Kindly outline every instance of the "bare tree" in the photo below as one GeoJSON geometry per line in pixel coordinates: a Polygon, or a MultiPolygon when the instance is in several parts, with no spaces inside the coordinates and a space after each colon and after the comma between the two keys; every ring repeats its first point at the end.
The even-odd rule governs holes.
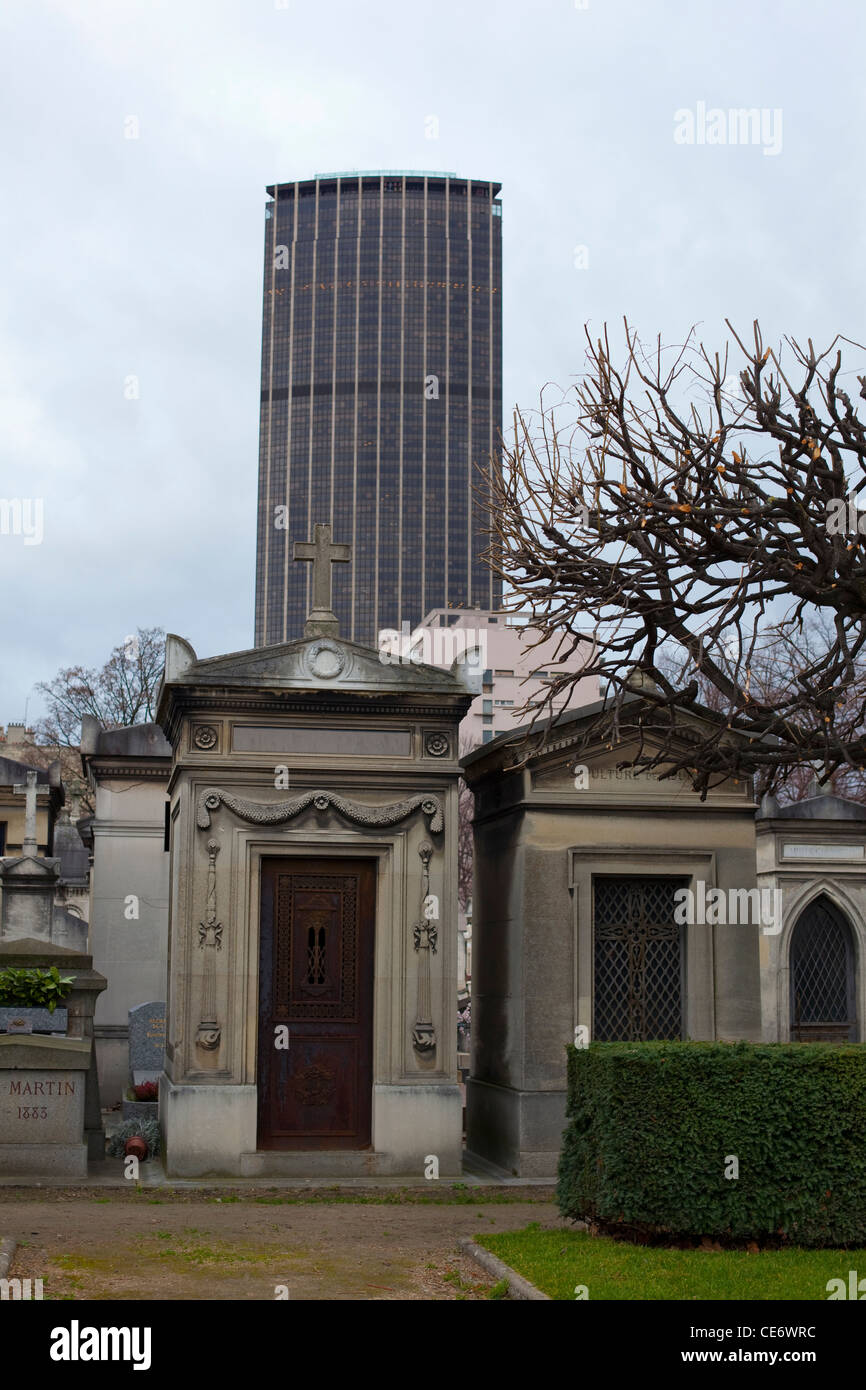
{"type": "MultiPolygon", "coordinates": [[[[599,676],[605,695],[603,712],[585,735],[634,746],[622,765],[660,768],[662,777],[686,770],[702,794],[727,777],[757,774],[759,790],[773,790],[797,767],[820,764],[822,781],[866,766],[864,650],[866,632],[866,515],[858,512],[855,495],[866,488],[866,430],[843,386],[841,337],[822,353],[787,338],[779,352],[765,347],[757,322],[748,346],[729,326],[735,342],[713,356],[690,334],[684,346],[646,350],[627,323],[624,367],[614,366],[608,334],[588,344],[587,369],[571,397],[571,418],[562,423],[563,406],[542,409],[535,424],[515,413],[513,442],[503,450],[502,467],[485,473],[484,491],[492,491],[490,563],[544,638],[560,636],[562,658],[580,651],[581,637],[594,639],[579,671],[557,675],[524,706],[536,747],[547,737],[539,722],[557,717],[553,702],[586,676],[599,676]],[[769,680],[769,650],[775,642],[795,657],[785,679],[769,680]],[[815,613],[823,617],[827,643],[803,644],[804,626],[815,613]],[[729,376],[730,353],[739,355],[739,372],[729,376]]],[[[860,398],[866,398],[866,376],[858,376],[860,398]]]]}
{"type": "MultiPolygon", "coordinates": [[[[826,612],[813,612],[804,621],[796,636],[782,626],[771,625],[764,630],[762,643],[755,653],[752,666],[753,688],[767,704],[775,701],[796,682],[804,663],[817,661],[832,645],[834,628],[826,612]]],[[[792,803],[808,797],[825,770],[820,764],[804,763],[790,768],[778,792],[780,803],[792,803]]],[[[849,799],[866,803],[866,770],[842,766],[828,777],[824,790],[849,799]]],[[[719,690],[701,673],[697,676],[700,702],[709,709],[724,710],[725,702],[719,690]]],[[[679,665],[665,653],[660,659],[668,679],[675,685],[684,678],[682,656],[679,665]]],[[[731,664],[724,658],[721,665],[727,667],[731,664]]],[[[861,673],[865,663],[859,662],[861,673]]]]}
{"type": "Polygon", "coordinates": [[[85,712],[95,715],[104,729],[111,729],[151,721],[155,712],[155,697],[163,667],[165,633],[161,628],[140,629],[115,648],[100,669],[88,669],[79,666],[61,669],[51,682],[37,684],[36,688],[45,699],[47,714],[34,725],[35,742],[22,745],[16,756],[29,765],[47,769],[53,761],[59,759],[63,784],[67,792],[78,799],[82,810],[92,813],[94,805],[82,772],[79,755],[81,717],[85,712]]]}
{"type": "Polygon", "coordinates": [[[101,669],[87,669],[80,666],[62,669],[51,682],[38,684],[36,688],[45,698],[47,713],[34,727],[40,743],[59,747],[77,748],[80,742],[81,717],[85,712],[94,715],[106,730],[152,721],[155,714],[155,698],[163,667],[165,634],[161,628],[140,629],[113,650],[101,669]]]}

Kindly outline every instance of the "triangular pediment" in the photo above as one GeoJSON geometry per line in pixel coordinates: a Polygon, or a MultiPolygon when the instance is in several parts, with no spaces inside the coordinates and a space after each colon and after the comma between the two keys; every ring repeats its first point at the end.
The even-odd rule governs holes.
{"type": "Polygon", "coordinates": [[[60,862],[57,858],[26,854],[0,859],[0,872],[4,881],[9,881],[19,878],[41,878],[53,881],[59,876],[60,868],[60,862]]]}
{"type": "Polygon", "coordinates": [[[242,686],[259,689],[308,690],[324,691],[329,689],[399,695],[423,694],[467,696],[480,681],[481,671],[470,663],[450,670],[405,660],[382,660],[376,650],[341,638],[313,637],[201,659],[185,640],[171,635],[167,638],[164,685],[228,687],[242,686]]]}
{"type": "MultiPolygon", "coordinates": [[[[531,761],[531,783],[534,791],[571,796],[575,790],[586,791],[595,802],[664,802],[668,804],[702,803],[688,771],[682,770],[666,775],[671,763],[653,768],[627,766],[638,758],[649,759],[664,746],[647,730],[641,747],[633,738],[612,744],[608,732],[592,733],[604,708],[601,702],[569,711],[549,728],[542,740],[543,724],[532,733],[526,727],[502,735],[461,759],[470,782],[498,766],[504,772],[521,764],[528,756],[531,761]]],[[[709,790],[706,801],[749,805],[752,800],[752,779],[747,777],[731,778],[709,790]]],[[[679,734],[673,736],[668,749],[675,757],[687,755],[690,745],[687,731],[702,724],[700,716],[690,711],[682,711],[679,734]]],[[[626,697],[626,704],[637,702],[639,697],[626,697]]]]}

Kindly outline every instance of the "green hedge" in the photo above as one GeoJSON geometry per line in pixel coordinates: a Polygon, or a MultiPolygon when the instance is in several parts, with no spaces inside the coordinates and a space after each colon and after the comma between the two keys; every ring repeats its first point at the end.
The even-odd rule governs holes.
{"type": "Polygon", "coordinates": [[[835,1046],[823,1044],[601,1043],[582,1049],[568,1048],[568,1123],[559,1165],[558,1204],[563,1216],[650,1228],[676,1235],[758,1239],[774,1236],[805,1246],[866,1244],[866,1046],[835,1046]],[[724,1177],[729,1154],[739,1159],[739,1177],[724,1177]]]}

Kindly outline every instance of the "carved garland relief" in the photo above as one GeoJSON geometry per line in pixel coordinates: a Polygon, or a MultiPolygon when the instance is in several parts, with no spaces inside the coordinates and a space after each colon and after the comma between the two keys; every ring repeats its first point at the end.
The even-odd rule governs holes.
{"type": "MultiPolygon", "coordinates": [[[[281,803],[259,803],[241,798],[220,788],[208,787],[198,797],[195,820],[200,830],[210,829],[212,815],[223,805],[241,819],[260,826],[285,823],[312,805],[320,813],[332,808],[346,819],[369,828],[395,825],[420,809],[428,820],[430,833],[437,834],[444,830],[444,809],[439,797],[422,793],[385,806],[357,802],[328,791],[311,791],[281,803]]],[[[429,894],[430,864],[435,849],[425,839],[418,851],[422,866],[421,912],[419,920],[413,924],[413,941],[418,960],[416,1019],[412,1034],[413,1047],[419,1055],[429,1060],[435,1053],[437,1042],[432,1016],[430,980],[430,956],[438,950],[438,898],[429,894]]],[[[216,919],[215,859],[220,847],[214,839],[208,842],[207,899],[206,921],[199,926],[199,946],[206,951],[203,980],[202,1017],[196,1036],[197,1045],[208,1051],[218,1048],[222,1030],[216,1016],[214,967],[214,952],[222,949],[222,926],[216,919]]],[[[324,1086],[323,1077],[309,1078],[310,1095],[321,1096],[324,1086]]]]}

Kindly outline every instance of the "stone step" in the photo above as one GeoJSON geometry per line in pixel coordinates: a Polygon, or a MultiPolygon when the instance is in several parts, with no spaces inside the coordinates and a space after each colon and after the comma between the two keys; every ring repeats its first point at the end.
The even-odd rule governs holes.
{"type": "Polygon", "coordinates": [[[393,1171],[391,1155],[376,1153],[370,1150],[268,1150],[244,1152],[240,1156],[239,1176],[252,1178],[265,1177],[279,1177],[307,1179],[372,1176],[393,1171]]]}

